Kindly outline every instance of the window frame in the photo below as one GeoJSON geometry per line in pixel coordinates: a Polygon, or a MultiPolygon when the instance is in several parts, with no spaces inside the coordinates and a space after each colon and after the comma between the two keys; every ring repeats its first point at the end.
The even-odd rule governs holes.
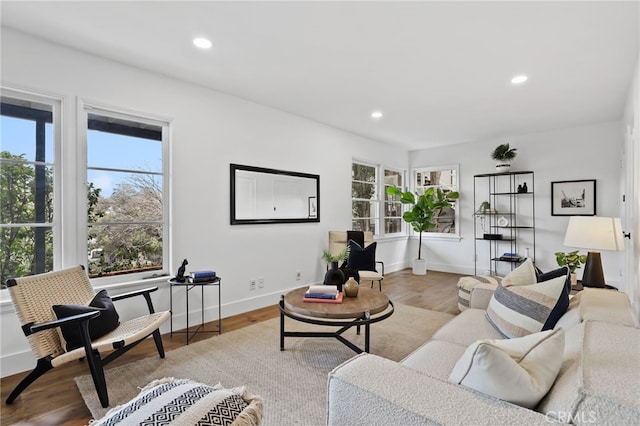
{"type": "Polygon", "coordinates": [[[78,199],[78,207],[77,211],[78,223],[77,243],[79,247],[79,255],[85,255],[80,261],[85,265],[88,261],[87,257],[88,249],[88,220],[87,213],[88,201],[86,196],[88,181],[88,122],[89,114],[105,116],[162,127],[162,143],[162,203],[163,251],[162,258],[163,266],[162,270],[129,273],[103,277],[95,277],[90,279],[97,288],[110,286],[114,284],[126,283],[165,275],[169,275],[171,254],[171,232],[170,228],[171,220],[170,150],[171,119],[125,108],[107,105],[87,100],[78,99],[78,120],[77,124],[78,138],[78,173],[83,177],[78,182],[77,190],[79,194],[86,194],[78,199]]]}
{"type": "MultiPolygon", "coordinates": [[[[376,193],[376,197],[371,199],[355,198],[351,197],[351,224],[352,224],[351,228],[353,229],[353,222],[355,218],[353,216],[353,202],[358,201],[374,203],[376,204],[376,209],[375,209],[377,216],[368,218],[369,220],[373,220],[375,230],[374,235],[380,235],[380,231],[381,227],[380,222],[381,205],[380,196],[380,166],[362,160],[352,159],[350,166],[353,172],[353,165],[356,164],[362,166],[374,168],[375,174],[375,179],[374,186],[376,193]]],[[[350,183],[352,187],[355,181],[352,177],[350,183]]],[[[362,182],[361,180],[356,182],[362,182]]]]}
{"type": "MultiPolygon", "coordinates": [[[[395,172],[400,174],[402,181],[400,188],[406,188],[407,170],[386,166],[382,164],[375,164],[366,161],[353,158],[350,166],[352,171],[354,164],[374,168],[376,177],[375,181],[376,195],[376,199],[367,200],[351,198],[352,206],[354,200],[375,202],[377,206],[376,210],[377,214],[376,218],[371,217],[370,219],[374,219],[376,232],[373,234],[377,238],[395,238],[408,236],[408,225],[401,216],[406,210],[406,206],[402,206],[400,217],[402,223],[400,232],[391,233],[387,233],[384,227],[385,220],[386,186],[384,179],[385,175],[385,171],[395,172]]],[[[351,223],[353,224],[354,217],[352,212],[351,217],[351,223]]],[[[351,178],[351,185],[353,185],[354,180],[351,178]]]]}
{"type": "Polygon", "coordinates": [[[48,105],[51,109],[52,119],[52,135],[53,163],[46,161],[28,161],[25,163],[36,165],[42,165],[53,168],[53,220],[49,222],[38,223],[36,222],[12,224],[6,224],[5,227],[50,227],[53,235],[53,262],[52,266],[53,270],[60,269],[65,262],[62,237],[62,223],[63,211],[62,188],[62,109],[63,99],[62,97],[0,85],[0,94],[3,97],[48,105]]]}
{"type": "MultiPolygon", "coordinates": [[[[456,183],[454,191],[460,192],[460,168],[459,164],[447,164],[443,165],[429,166],[411,168],[411,187],[414,194],[417,193],[417,173],[423,173],[435,171],[450,170],[455,170],[456,174],[456,183]]],[[[460,219],[460,199],[456,199],[455,204],[456,208],[454,209],[455,233],[429,232],[422,232],[422,239],[461,240],[460,219]]],[[[410,230],[411,235],[416,233],[412,230],[410,230]]],[[[435,187],[442,185],[431,185],[435,187]]]]}
{"type": "MultiPolygon", "coordinates": [[[[382,221],[385,222],[387,218],[385,205],[387,202],[386,198],[387,196],[386,191],[387,185],[384,181],[385,173],[387,171],[399,173],[401,180],[399,187],[401,189],[406,187],[406,171],[385,166],[381,166],[381,173],[383,177],[383,181],[381,183],[381,192],[384,198],[381,204],[382,214],[382,221]]],[[[402,205],[399,217],[401,222],[400,232],[395,232],[387,233],[386,230],[382,226],[380,236],[393,237],[407,235],[408,224],[403,220],[403,214],[406,210],[406,206],[402,205]]]]}

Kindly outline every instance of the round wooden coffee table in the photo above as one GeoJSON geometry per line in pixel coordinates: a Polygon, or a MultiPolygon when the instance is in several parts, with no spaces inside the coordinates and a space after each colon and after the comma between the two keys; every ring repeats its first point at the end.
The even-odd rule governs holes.
{"type": "Polygon", "coordinates": [[[357,353],[364,351],[341,335],[345,332],[355,326],[359,335],[361,325],[365,330],[365,345],[364,352],[369,352],[370,332],[370,325],[383,320],[392,315],[394,311],[394,305],[383,292],[360,286],[358,297],[354,298],[344,297],[342,303],[338,304],[314,302],[305,302],[303,298],[307,287],[291,291],[282,297],[279,305],[280,311],[280,349],[284,350],[284,337],[331,337],[337,339],[357,353]],[[322,326],[336,326],[340,327],[336,332],[294,332],[285,330],[285,316],[297,321],[322,326]]]}

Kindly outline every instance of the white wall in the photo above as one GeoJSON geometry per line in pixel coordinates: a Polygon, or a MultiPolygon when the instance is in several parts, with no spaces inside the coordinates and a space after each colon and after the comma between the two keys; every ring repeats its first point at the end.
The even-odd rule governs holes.
{"type": "MultiPolygon", "coordinates": [[[[351,162],[353,157],[403,170],[408,162],[407,152],[289,114],[203,88],[66,48],[4,28],[2,32],[2,85],[53,94],[63,99],[63,164],[74,163],[76,159],[76,104],[79,99],[170,118],[172,133],[171,177],[172,193],[172,223],[171,272],[175,273],[183,258],[189,258],[189,269],[214,269],[223,277],[222,298],[222,317],[277,303],[281,294],[292,288],[321,281],[325,270],[319,255],[328,243],[328,231],[351,229],[351,162]],[[321,223],[230,226],[229,221],[229,163],[234,163],[318,174],[321,178],[320,208],[321,223]],[[249,280],[264,276],[265,288],[249,291],[249,280]],[[302,281],[295,280],[297,270],[302,273],[302,281]]],[[[8,295],[3,291],[0,309],[2,334],[0,350],[2,377],[34,366],[26,340],[20,331],[13,309],[7,301],[8,295]]],[[[387,263],[387,270],[404,267],[404,240],[379,243],[379,256],[387,263]]],[[[174,327],[184,326],[184,293],[174,296],[174,327]]],[[[160,290],[154,297],[157,309],[169,309],[168,285],[161,279],[160,290]]],[[[86,261],[86,253],[77,253],[72,244],[65,252],[64,267],[86,261]]],[[[216,294],[212,290],[206,297],[208,319],[217,318],[216,294]]],[[[76,188],[79,177],[67,170],[63,174],[68,188],[76,188]]],[[[129,303],[118,310],[125,318],[132,317],[135,306],[129,303]]],[[[73,242],[75,229],[72,221],[64,236],[73,242]]],[[[191,306],[199,305],[198,294],[192,294],[191,306]]],[[[146,281],[133,287],[148,286],[152,281],[146,281]]],[[[79,201],[85,194],[73,194],[79,201]]]]}
{"type": "MultiPolygon", "coordinates": [[[[490,158],[490,153],[498,144],[506,142],[518,149],[518,156],[512,163],[512,170],[529,170],[535,172],[536,242],[536,263],[543,270],[557,268],[553,252],[570,250],[562,245],[569,217],[551,215],[550,193],[552,181],[596,179],[597,202],[596,211],[599,216],[620,216],[619,201],[620,164],[623,140],[619,121],[562,130],[507,137],[496,140],[481,141],[454,146],[415,151],[410,152],[410,168],[456,163],[460,164],[461,241],[428,240],[422,244],[427,251],[428,268],[439,270],[473,274],[474,243],[472,214],[479,206],[473,206],[473,175],[494,172],[496,163],[490,158]]],[[[603,252],[602,257],[605,276],[608,282],[614,285],[619,281],[621,255],[616,252],[603,252]]],[[[482,265],[477,273],[485,272],[489,265],[482,265]]]]}
{"type": "Polygon", "coordinates": [[[625,239],[625,251],[626,265],[623,286],[624,290],[629,294],[636,317],[637,322],[640,323],[640,54],[639,56],[633,80],[630,88],[622,124],[626,142],[625,149],[624,174],[621,185],[626,196],[626,201],[623,205],[623,223],[624,231],[630,234],[631,239],[625,239]]]}

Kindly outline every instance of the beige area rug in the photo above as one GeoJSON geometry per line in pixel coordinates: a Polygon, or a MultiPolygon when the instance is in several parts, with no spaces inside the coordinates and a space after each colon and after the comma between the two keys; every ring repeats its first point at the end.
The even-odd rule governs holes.
{"type": "MultiPolygon", "coordinates": [[[[111,407],[125,403],[136,395],[140,388],[155,379],[169,377],[193,379],[210,385],[221,383],[224,387],[246,386],[249,391],[262,397],[265,404],[264,425],[324,425],[326,421],[326,409],[327,375],[332,369],[355,355],[353,351],[334,338],[285,338],[285,351],[279,351],[279,318],[256,324],[167,352],[164,360],[154,357],[105,370],[111,407]]],[[[397,361],[404,358],[430,338],[434,332],[454,316],[449,314],[396,304],[393,316],[371,326],[370,352],[397,361]]],[[[86,404],[95,419],[102,417],[106,412],[99,403],[90,375],[75,378],[86,404]]],[[[329,331],[328,327],[307,325],[286,318],[285,330],[290,331],[314,330],[329,331]]],[[[355,328],[342,335],[362,347],[364,341],[363,330],[361,335],[356,335],[355,328]]]]}

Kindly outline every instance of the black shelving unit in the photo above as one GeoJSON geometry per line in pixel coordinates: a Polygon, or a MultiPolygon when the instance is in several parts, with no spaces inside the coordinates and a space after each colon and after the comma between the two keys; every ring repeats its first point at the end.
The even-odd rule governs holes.
{"type": "Polygon", "coordinates": [[[514,171],[516,172],[492,173],[474,175],[474,205],[476,209],[474,216],[474,271],[475,275],[484,274],[488,271],[490,275],[503,275],[516,267],[528,256],[535,262],[535,184],[534,171],[514,171]],[[490,211],[480,211],[478,207],[486,200],[490,203],[490,211]],[[486,264],[488,269],[477,270],[486,264]],[[515,256],[503,256],[509,253],[515,256]],[[526,192],[522,187],[526,185],[526,192]]]}

